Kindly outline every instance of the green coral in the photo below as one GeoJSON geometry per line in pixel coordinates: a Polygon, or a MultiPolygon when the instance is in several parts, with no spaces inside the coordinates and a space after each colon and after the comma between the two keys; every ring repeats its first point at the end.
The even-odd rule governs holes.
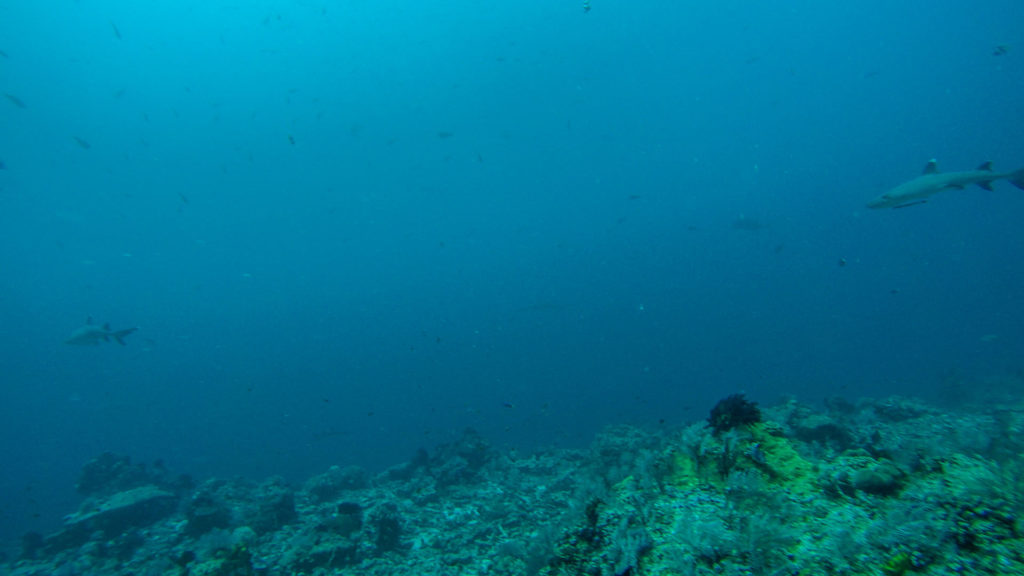
{"type": "Polygon", "coordinates": [[[817,492],[818,488],[816,479],[817,473],[813,465],[801,456],[795,449],[790,440],[783,435],[780,426],[770,422],[763,422],[750,427],[753,440],[765,456],[763,466],[767,471],[772,482],[784,487],[794,494],[805,495],[817,492]]]}
{"type": "Polygon", "coordinates": [[[678,488],[685,489],[696,489],[700,484],[699,467],[696,461],[690,456],[681,452],[676,452],[671,455],[670,462],[671,471],[668,479],[668,483],[678,488]]]}
{"type": "Polygon", "coordinates": [[[255,574],[252,562],[252,555],[247,546],[243,545],[238,545],[224,554],[195,566],[189,573],[193,576],[251,576],[255,574]]]}
{"type": "Polygon", "coordinates": [[[887,576],[903,576],[909,571],[913,569],[913,563],[910,554],[904,552],[900,552],[886,560],[881,567],[882,572],[887,576]]]}
{"type": "Polygon", "coordinates": [[[748,426],[743,432],[732,432],[718,436],[708,435],[702,438],[700,447],[695,449],[671,451],[668,459],[670,472],[667,477],[667,483],[677,488],[686,490],[698,488],[702,485],[710,485],[725,490],[728,477],[736,472],[753,471],[767,478],[771,484],[798,495],[812,494],[818,491],[816,468],[797,452],[789,439],[784,436],[780,427],[770,422],[762,422],[748,426]]]}

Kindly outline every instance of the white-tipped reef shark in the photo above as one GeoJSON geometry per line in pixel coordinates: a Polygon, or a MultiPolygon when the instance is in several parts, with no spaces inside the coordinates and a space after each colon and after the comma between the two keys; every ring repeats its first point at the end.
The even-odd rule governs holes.
{"type": "Polygon", "coordinates": [[[1018,188],[1024,190],[1024,168],[1013,172],[999,173],[993,171],[991,162],[984,162],[976,170],[944,173],[939,172],[936,159],[932,159],[926,165],[922,175],[895,187],[867,203],[867,208],[900,208],[927,202],[927,198],[941,191],[953,189],[962,189],[973,184],[987,190],[992,190],[992,182],[1005,179],[1018,188]]]}
{"type": "Polygon", "coordinates": [[[99,326],[93,323],[92,318],[88,317],[85,325],[75,330],[65,342],[71,345],[98,346],[101,342],[110,342],[112,339],[122,345],[125,345],[124,337],[136,331],[136,327],[129,328],[115,331],[111,329],[109,323],[99,326]]]}

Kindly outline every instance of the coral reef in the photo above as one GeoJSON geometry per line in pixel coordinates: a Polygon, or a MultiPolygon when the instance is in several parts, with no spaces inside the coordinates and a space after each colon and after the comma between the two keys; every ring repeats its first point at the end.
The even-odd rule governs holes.
{"type": "Polygon", "coordinates": [[[84,574],[226,576],[449,574],[568,576],[806,574],[861,575],[1024,574],[1024,407],[1009,405],[946,412],[907,398],[849,401],[830,398],[820,410],[793,400],[762,409],[738,395],[717,405],[709,422],[653,432],[625,425],[600,433],[589,450],[549,450],[524,457],[496,450],[471,429],[451,443],[418,452],[409,461],[373,476],[356,467],[333,467],[296,488],[275,477],[262,482],[210,479],[197,486],[158,467],[134,464],[125,457],[105,454],[85,465],[78,487],[85,500],[61,530],[49,535],[25,534],[20,559],[0,567],[0,575],[27,576],[84,574]]]}

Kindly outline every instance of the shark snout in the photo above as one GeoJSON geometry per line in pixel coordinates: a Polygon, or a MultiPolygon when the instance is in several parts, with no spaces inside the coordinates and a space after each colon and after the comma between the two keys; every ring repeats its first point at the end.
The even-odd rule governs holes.
{"type": "Polygon", "coordinates": [[[887,206],[889,201],[885,195],[882,195],[873,199],[866,203],[866,207],[871,209],[875,209],[882,208],[887,206]]]}

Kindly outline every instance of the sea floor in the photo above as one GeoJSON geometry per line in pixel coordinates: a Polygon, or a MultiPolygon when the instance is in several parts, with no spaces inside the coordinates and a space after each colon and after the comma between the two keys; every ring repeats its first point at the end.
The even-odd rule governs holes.
{"type": "Polygon", "coordinates": [[[904,397],[851,401],[833,399],[816,408],[793,400],[761,408],[733,396],[713,419],[675,428],[612,427],[599,434],[588,450],[553,449],[528,455],[498,451],[473,431],[375,476],[355,467],[334,467],[296,487],[274,478],[259,482],[211,478],[199,483],[158,466],[133,463],[129,458],[105,453],[86,465],[77,486],[84,500],[58,533],[25,535],[20,558],[0,568],[2,575],[357,575],[768,575],[875,575],[1024,574],[1024,404],[963,405],[953,412],[904,397]],[[741,417],[723,410],[754,408],[741,417]]]}

